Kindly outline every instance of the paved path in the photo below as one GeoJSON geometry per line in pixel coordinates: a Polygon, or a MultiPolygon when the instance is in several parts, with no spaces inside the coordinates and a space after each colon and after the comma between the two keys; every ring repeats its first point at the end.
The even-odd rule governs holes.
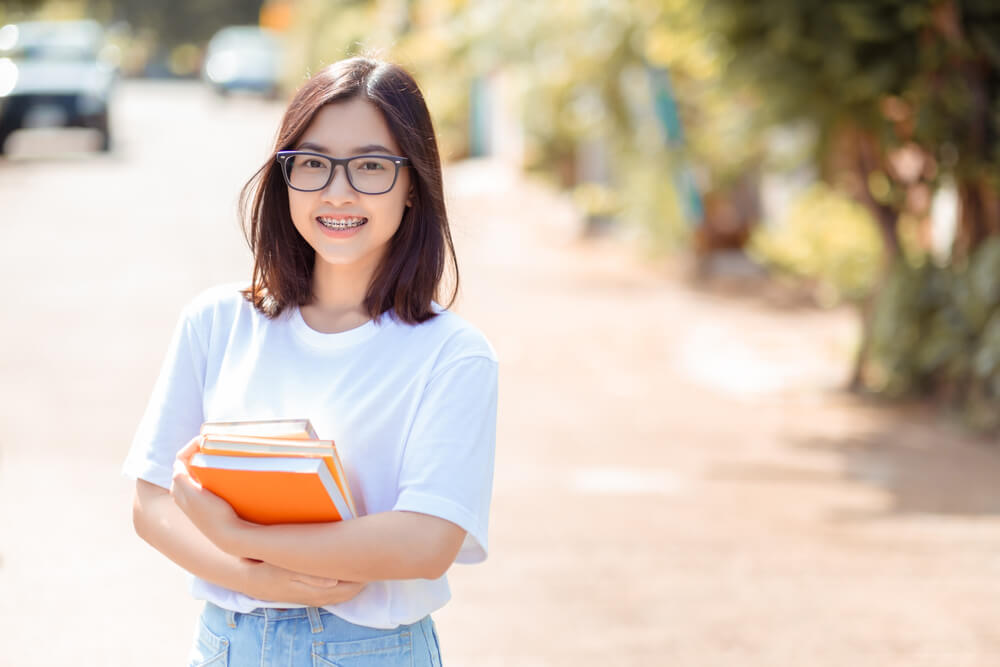
{"type": "MultiPolygon", "coordinates": [[[[501,407],[490,561],[452,569],[454,601],[436,616],[449,666],[480,665],[984,666],[1000,664],[1000,558],[1000,452],[916,410],[885,410],[859,404],[840,392],[854,331],[850,313],[789,309],[694,289],[671,270],[644,264],[619,243],[579,240],[574,214],[563,199],[490,163],[464,163],[448,173],[448,192],[462,267],[461,311],[488,333],[501,358],[501,407]]],[[[278,109],[246,100],[219,104],[191,86],[145,85],[123,89],[116,153],[102,158],[26,153],[0,165],[0,280],[7,288],[0,357],[0,665],[181,665],[197,611],[182,573],[132,535],[129,523],[130,484],[117,473],[181,304],[203,286],[241,275],[247,264],[231,215],[235,190],[271,138],[278,109]]]]}

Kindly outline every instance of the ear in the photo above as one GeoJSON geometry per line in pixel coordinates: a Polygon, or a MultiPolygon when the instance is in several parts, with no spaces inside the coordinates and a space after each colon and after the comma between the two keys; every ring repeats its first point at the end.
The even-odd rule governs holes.
{"type": "Polygon", "coordinates": [[[412,185],[409,189],[405,203],[405,207],[412,207],[412,203],[414,192],[412,185]]]}

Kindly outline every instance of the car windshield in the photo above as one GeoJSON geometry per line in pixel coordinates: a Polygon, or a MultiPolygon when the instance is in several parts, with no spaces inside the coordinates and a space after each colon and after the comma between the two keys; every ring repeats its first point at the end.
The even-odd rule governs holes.
{"type": "Polygon", "coordinates": [[[79,22],[33,22],[7,25],[0,29],[0,55],[21,59],[36,60],[79,61],[91,61],[97,59],[101,46],[101,30],[98,24],[88,21],[79,22]]]}

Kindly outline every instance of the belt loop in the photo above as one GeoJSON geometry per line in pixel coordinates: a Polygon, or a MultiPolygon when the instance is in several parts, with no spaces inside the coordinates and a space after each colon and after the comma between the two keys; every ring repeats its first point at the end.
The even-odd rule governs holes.
{"type": "Polygon", "coordinates": [[[236,629],[236,612],[231,610],[226,610],[227,621],[230,628],[236,629]]]}
{"type": "Polygon", "coordinates": [[[323,632],[323,626],[320,615],[319,609],[315,607],[308,607],[306,611],[311,626],[311,630],[314,634],[323,632]]]}

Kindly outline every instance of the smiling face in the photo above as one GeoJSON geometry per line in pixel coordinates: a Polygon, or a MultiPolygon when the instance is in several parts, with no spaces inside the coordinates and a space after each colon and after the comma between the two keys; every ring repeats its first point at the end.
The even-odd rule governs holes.
{"type": "MultiPolygon", "coordinates": [[[[288,193],[290,215],[297,231],[316,252],[316,279],[331,272],[346,274],[353,280],[363,280],[367,284],[386,252],[389,242],[399,227],[407,202],[411,184],[409,170],[401,167],[394,188],[385,194],[371,195],[359,193],[349,184],[343,166],[337,166],[331,181],[322,191],[304,192],[289,188],[288,193]]],[[[311,151],[339,158],[375,154],[400,156],[400,150],[380,111],[362,96],[345,101],[328,104],[318,111],[293,149],[311,151]]]]}

